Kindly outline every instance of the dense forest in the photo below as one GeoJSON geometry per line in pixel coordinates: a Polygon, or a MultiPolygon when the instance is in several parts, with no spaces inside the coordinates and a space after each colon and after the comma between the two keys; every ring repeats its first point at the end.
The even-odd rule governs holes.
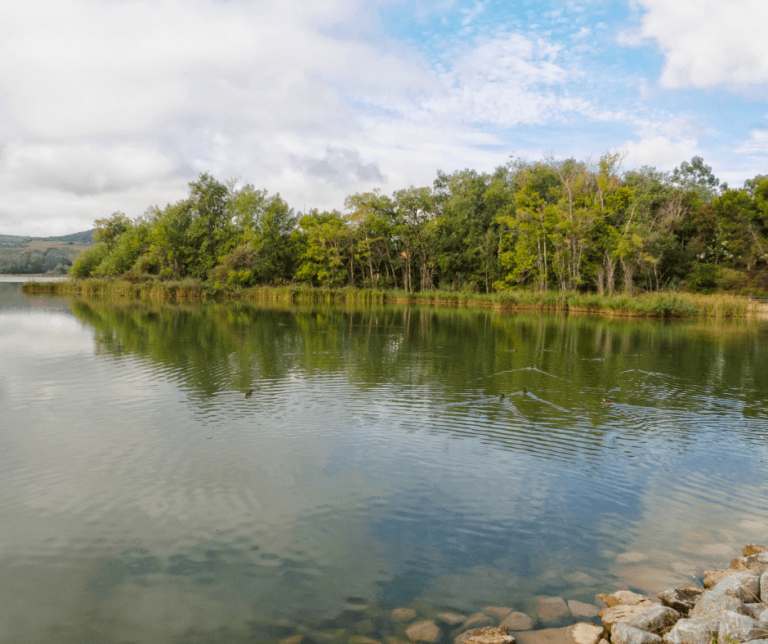
{"type": "Polygon", "coordinates": [[[650,167],[621,172],[621,154],[605,154],[596,162],[548,158],[538,161],[514,159],[489,174],[468,170],[437,174],[432,187],[408,187],[387,196],[377,190],[347,196],[342,210],[295,213],[281,196],[230,180],[224,184],[206,173],[190,184],[188,198],[163,208],[153,207],[134,221],[120,213],[95,221],[94,246],[77,257],[70,271],[75,277],[120,276],[134,280],[195,278],[233,287],[298,282],[331,287],[343,286],[421,291],[437,289],[488,292],[519,288],[606,293],[687,289],[696,292],[720,290],[738,291],[759,285],[768,268],[768,176],[758,175],[736,190],[721,183],[699,156],[666,174],[650,167]]]}

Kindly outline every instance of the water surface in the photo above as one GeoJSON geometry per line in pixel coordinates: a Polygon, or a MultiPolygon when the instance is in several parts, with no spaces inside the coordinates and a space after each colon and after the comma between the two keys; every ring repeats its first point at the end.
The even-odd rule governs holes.
{"type": "Polygon", "coordinates": [[[468,615],[490,604],[529,610],[536,595],[553,595],[593,603],[595,593],[622,587],[649,593],[693,578],[706,568],[724,564],[746,541],[768,539],[768,324],[759,321],[671,322],[501,314],[486,310],[385,307],[272,307],[238,303],[164,305],[121,301],[25,297],[14,283],[1,283],[0,293],[0,642],[277,642],[298,632],[306,642],[349,642],[353,636],[404,638],[404,626],[389,618],[393,607],[410,606],[425,620],[447,610],[468,615]]]}

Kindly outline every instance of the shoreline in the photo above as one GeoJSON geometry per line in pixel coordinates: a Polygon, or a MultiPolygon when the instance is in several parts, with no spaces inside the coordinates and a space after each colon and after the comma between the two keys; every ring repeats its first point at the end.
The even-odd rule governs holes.
{"type": "Polygon", "coordinates": [[[85,295],[113,296],[174,301],[193,299],[209,300],[283,301],[301,303],[358,303],[431,305],[444,307],[489,308],[502,311],[534,311],[615,317],[671,318],[706,317],[768,317],[768,304],[752,301],[746,297],[726,294],[704,295],[685,293],[653,293],[630,296],[622,294],[604,295],[556,292],[516,291],[488,294],[436,291],[413,293],[372,289],[344,288],[333,289],[300,285],[241,288],[224,287],[197,280],[163,281],[158,280],[137,282],[121,279],[101,279],[90,278],[44,281],[25,281],[21,289],[28,294],[85,295]]]}

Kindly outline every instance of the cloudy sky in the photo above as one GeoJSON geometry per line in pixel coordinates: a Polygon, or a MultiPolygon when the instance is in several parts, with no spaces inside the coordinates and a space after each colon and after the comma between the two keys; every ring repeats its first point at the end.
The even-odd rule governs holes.
{"type": "Polygon", "coordinates": [[[387,192],[409,185],[430,185],[438,168],[448,171],[469,167],[488,172],[513,156],[597,157],[606,150],[626,150],[625,168],[648,163],[666,171],[698,153],[731,186],[768,169],[768,52],[763,33],[768,14],[765,0],[583,0],[577,4],[557,1],[471,0],[28,0],[0,2],[0,234],[63,234],[89,228],[93,219],[121,209],[132,217],[185,196],[187,182],[205,170],[223,180],[234,176],[281,194],[297,209],[341,207],[346,194],[378,187],[387,192]]]}

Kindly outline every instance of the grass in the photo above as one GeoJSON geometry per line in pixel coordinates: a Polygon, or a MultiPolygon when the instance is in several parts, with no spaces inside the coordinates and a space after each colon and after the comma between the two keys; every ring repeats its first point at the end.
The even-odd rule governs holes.
{"type": "Polygon", "coordinates": [[[27,293],[98,295],[104,296],[168,300],[201,299],[231,299],[315,303],[404,303],[485,307],[504,310],[531,310],[641,317],[680,317],[695,316],[718,317],[742,317],[750,314],[750,305],[745,297],[725,294],[701,295],[682,293],[650,293],[631,296],[624,294],[603,295],[575,293],[526,291],[522,290],[488,294],[440,291],[409,293],[404,291],[348,288],[316,288],[304,285],[266,286],[247,288],[223,287],[192,279],[173,281],[148,280],[139,282],[117,279],[91,278],[53,282],[25,282],[21,289],[27,293]]]}

